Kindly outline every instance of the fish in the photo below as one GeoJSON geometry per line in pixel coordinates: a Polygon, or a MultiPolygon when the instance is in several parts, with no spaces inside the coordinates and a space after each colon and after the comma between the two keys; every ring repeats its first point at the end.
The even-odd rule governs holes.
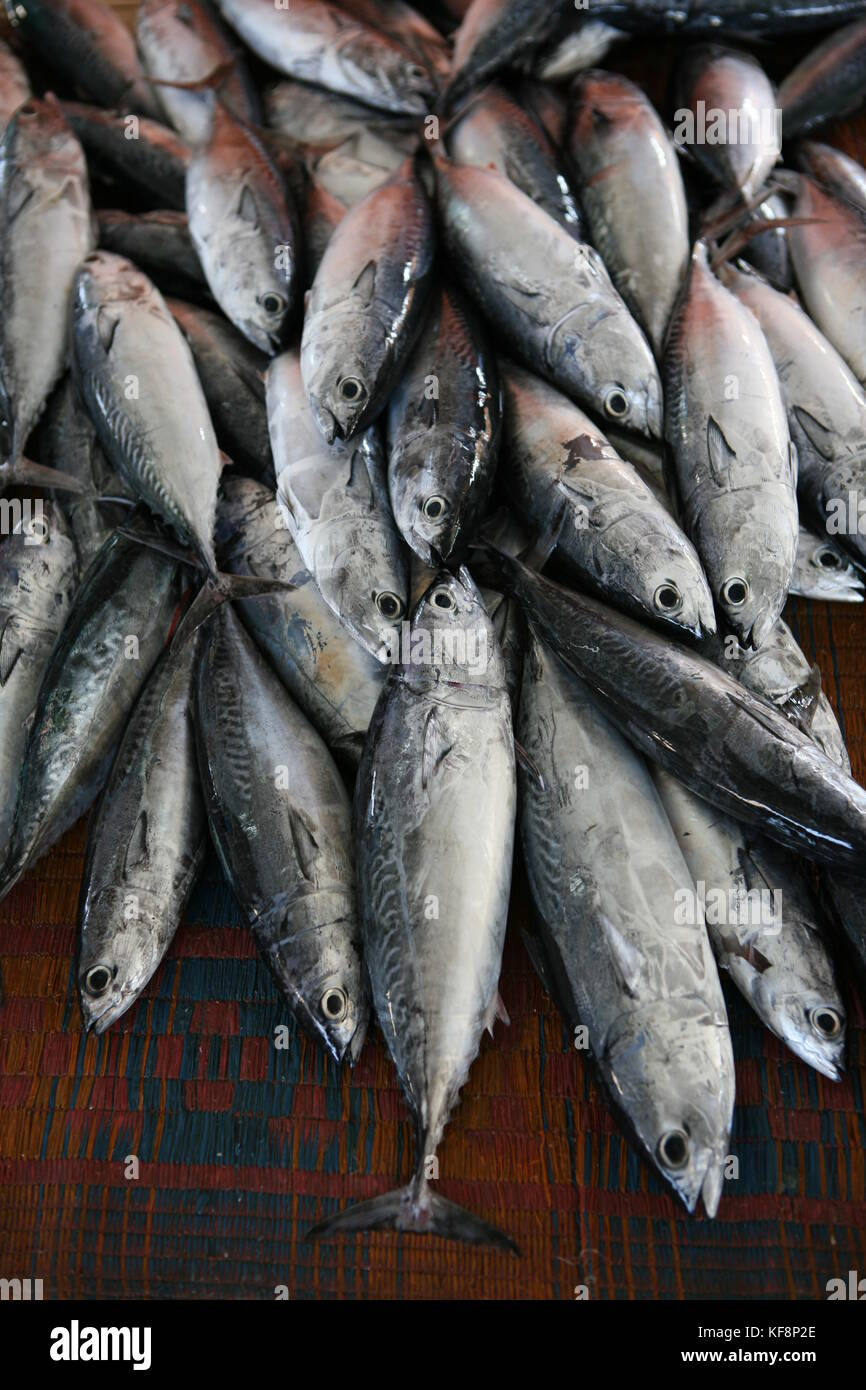
{"type": "Polygon", "coordinates": [[[346,213],[346,207],[316,178],[311,178],[303,209],[303,230],[305,250],[305,264],[308,286],[312,285],[326,249],[333,235],[346,213]]]}
{"type": "Polygon", "coordinates": [[[315,180],[343,205],[344,209],[352,208],[376,189],[380,188],[400,170],[406,158],[402,146],[381,138],[373,132],[366,131],[361,134],[349,137],[339,145],[329,150],[311,153],[307,162],[310,178],[315,180]]]}
{"type": "Polygon", "coordinates": [[[166,304],[189,344],[219,443],[238,468],[274,489],[275,479],[269,438],[265,395],[265,377],[269,359],[232,326],[222,315],[177,299],[169,299],[166,304]]]}
{"type": "Polygon", "coordinates": [[[791,141],[829,120],[843,118],[858,110],[864,102],[863,90],[866,79],[866,19],[861,18],[827,36],[792,69],[778,87],[778,102],[783,114],[783,132],[786,141],[791,141]]]}
{"type": "Polygon", "coordinates": [[[801,525],[794,571],[789,594],[826,601],[863,602],[864,580],[842,550],[825,537],[816,535],[801,525]]]}
{"type": "Polygon", "coordinates": [[[260,350],[274,356],[286,342],[294,325],[302,279],[300,222],[286,185],[258,139],[216,99],[210,140],[194,152],[187,170],[186,201],[190,235],[214,297],[228,319],[260,350]]]}
{"type": "Polygon", "coordinates": [[[688,633],[699,638],[716,630],[712,596],[694,547],[640,477],[618,454],[592,421],[572,402],[544,382],[512,364],[500,364],[505,391],[505,420],[503,446],[503,484],[513,509],[542,541],[555,539],[555,558],[565,573],[599,593],[606,601],[678,633],[688,633]]]}
{"type": "Polygon", "coordinates": [[[664,126],[645,94],[633,83],[620,75],[592,70],[582,74],[572,88],[572,111],[567,148],[578,177],[582,207],[588,223],[589,238],[600,254],[620,294],[649,339],[657,358],[661,358],[665,331],[688,268],[690,248],[687,205],[677,154],[664,126]]]}
{"type": "Polygon", "coordinates": [[[832,195],[807,176],[800,175],[794,216],[801,224],[789,227],[788,238],[800,297],[804,307],[819,329],[846,361],[860,383],[866,385],[866,220],[858,209],[832,195]]]}
{"type": "Polygon", "coordinates": [[[100,1034],[120,1019],[140,996],[158,968],[178,928],[203,863],[208,841],[207,819],[198,768],[191,702],[197,643],[193,640],[163,654],[143,689],[128,722],[99,805],[88,826],[84,872],[79,899],[75,980],[85,1029],[100,1034]]]}
{"type": "Polygon", "coordinates": [[[533,65],[533,73],[540,81],[553,83],[564,82],[579,73],[598,66],[615,47],[629,39],[628,34],[605,23],[585,17],[577,26],[553,42],[536,56],[533,65]]]}
{"type": "Polygon", "coordinates": [[[136,10],[135,29],[137,47],[148,76],[155,81],[155,93],[168,121],[188,144],[196,148],[210,136],[214,105],[207,89],[194,90],[170,84],[198,84],[218,75],[220,96],[230,111],[243,123],[254,125],[262,118],[255,89],[243,59],[210,6],[198,0],[141,0],[136,10]]]}
{"type": "Polygon", "coordinates": [[[797,542],[796,453],[790,440],[785,406],[770,349],[754,316],[712,275],[704,242],[698,241],[693,249],[689,277],[671,321],[665,349],[665,430],[683,510],[683,525],[700,555],[717,605],[742,645],[760,646],[784,607],[793,570],[797,542]]]}
{"type": "Polygon", "coordinates": [[[652,770],[655,784],[703,904],[707,929],[721,971],[727,974],[767,1028],[800,1059],[834,1082],[843,1079],[846,1042],[846,1011],[824,934],[821,914],[803,870],[793,856],[719,812],[680,785],[675,778],[657,768],[652,770]]]}
{"type": "Polygon", "coordinates": [[[568,118],[568,105],[562,92],[551,84],[542,82],[530,76],[520,76],[513,85],[513,90],[520,104],[546,133],[556,150],[560,151],[564,145],[568,118]]]}
{"type": "Polygon", "coordinates": [[[501,391],[495,357],[481,323],[457,290],[444,284],[434,294],[429,315],[408,364],[387,406],[388,484],[394,518],[405,542],[429,566],[436,567],[462,555],[489,503],[498,462],[502,417],[501,391]]]}
{"type": "Polygon", "coordinates": [[[437,87],[428,67],[413,57],[400,43],[378,29],[373,29],[326,0],[293,0],[289,9],[275,7],[271,0],[218,0],[222,15],[253,52],[279,72],[395,114],[422,115],[432,111],[437,87]]]}
{"type": "Polygon", "coordinates": [[[117,12],[101,0],[16,0],[6,6],[6,13],[14,31],[20,31],[28,49],[56,70],[72,88],[105,107],[125,113],[130,112],[159,120],[161,113],[138,58],[133,37],[117,12]]]}
{"type": "Polygon", "coordinates": [[[515,185],[496,172],[436,159],[439,210],[445,251],[467,291],[502,338],[502,347],[582,406],[637,433],[659,439],[662,429],[661,383],[650,346],[613,285],[597,250],[577,241],[515,185]]]}
{"type": "Polygon", "coordinates": [[[213,534],[222,459],[190,348],[156,287],[129,260],[98,250],[85,259],[76,276],[71,303],[71,337],[74,376],[109,461],[139,499],[170,526],[182,543],[192,546],[210,575],[215,573],[213,534]]]}
{"type": "Polygon", "coordinates": [[[90,806],[101,789],[133,706],[165,644],[181,598],[178,563],[137,538],[149,534],[146,524],[137,519],[113,533],[91,565],[67,615],[44,672],[21,773],[11,843],[0,873],[0,898],[6,895],[27,868],[31,867],[90,806]]]}
{"type": "Polygon", "coordinates": [[[785,220],[791,215],[787,198],[781,194],[772,194],[762,202],[747,224],[750,234],[759,222],[769,223],[767,230],[751,237],[742,250],[742,257],[765,277],[776,288],[788,291],[793,288],[794,278],[787,238],[787,228],[783,226],[774,227],[772,222],[785,220]]]}
{"type": "Polygon", "coordinates": [[[350,801],[338,770],[322,740],[293,703],[263,655],[258,650],[229,603],[221,605],[204,628],[195,683],[195,729],[209,827],[224,870],[260,950],[297,1025],[338,1063],[358,1060],[366,1033],[370,1006],[361,953],[353,863],[350,801]]]}
{"type": "Polygon", "coordinates": [[[393,146],[403,157],[414,152],[419,142],[415,119],[374,109],[362,102],[298,80],[284,79],[266,87],[263,97],[267,126],[294,142],[307,154],[335,149],[354,137],[372,135],[393,146]]]}
{"type": "Polygon", "coordinates": [[[35,709],[40,685],[54,645],[66,623],[78,585],[79,565],[74,538],[59,506],[49,499],[40,499],[26,508],[22,505],[19,521],[0,544],[0,860],[6,859],[13,824],[19,779],[24,760],[30,723],[35,709]]]}
{"type": "Polygon", "coordinates": [[[862,215],[866,217],[866,171],[861,164],[838,149],[816,141],[804,140],[796,145],[796,162],[799,169],[806,173],[834,197],[852,206],[862,215]]]}
{"type": "Polygon", "coordinates": [[[593,0],[593,17],[619,26],[629,31],[699,34],[729,30],[734,34],[787,35],[825,28],[830,24],[838,24],[865,11],[864,0],[776,0],[770,5],[749,0],[683,0],[673,7],[668,0],[593,0]]]}
{"type": "Polygon", "coordinates": [[[724,284],[756,316],[772,354],[786,406],[790,435],[796,446],[799,466],[797,486],[801,509],[817,531],[829,534],[860,566],[866,566],[866,534],[841,521],[840,512],[847,509],[849,496],[866,498],[866,391],[838,352],[791,297],[772,288],[755,275],[727,264],[720,272],[724,284]]]}
{"type": "Polygon", "coordinates": [[[782,131],[775,88],[753,55],[716,44],[702,44],[686,51],[676,74],[676,140],[678,129],[689,152],[715,182],[745,200],[751,199],[763,186],[781,154],[782,131]],[[689,140],[689,124],[695,124],[694,138],[689,140]]]}
{"type": "Polygon", "coordinates": [[[134,190],[163,209],[183,210],[185,206],[185,179],[191,152],[190,147],[171,129],[159,122],[143,117],[117,114],[85,103],[63,101],[61,107],[64,117],[90,157],[95,175],[101,180],[134,190]]]}
{"type": "Polygon", "coordinates": [[[383,185],[369,194],[343,218],[328,244],[310,291],[301,342],[301,369],[310,407],[324,440],[330,445],[338,438],[347,440],[366,429],[381,413],[420,330],[432,279],[434,238],[432,208],[411,158],[383,185]]]}
{"type": "Polygon", "coordinates": [[[554,32],[565,7],[565,0],[472,0],[455,34],[451,79],[444,96],[445,105],[453,109],[457,103],[471,88],[481,85],[505,67],[532,53],[554,32]]]}
{"type": "Polygon", "coordinates": [[[387,465],[381,441],[374,427],[328,446],[323,441],[305,395],[297,352],[287,352],[272,362],[267,374],[266,393],[269,427],[277,484],[277,500],[286,524],[307,569],[312,573],[324,600],[357,641],[379,660],[385,659],[407,610],[408,571],[405,551],[388,503],[387,465]]]}
{"type": "Polygon", "coordinates": [[[6,43],[0,42],[0,137],[17,109],[28,100],[31,95],[30,81],[25,68],[17,56],[6,43]]]}
{"type": "Polygon", "coordinates": [[[0,296],[4,308],[0,320],[0,458],[13,465],[22,457],[27,440],[65,366],[67,305],[78,265],[94,245],[86,165],[82,147],[67,126],[55,100],[29,98],[15,113],[0,142],[0,296]]]}
{"type": "Polygon", "coordinates": [[[372,28],[380,30],[394,39],[423,66],[428,68],[436,86],[450,76],[451,58],[448,42],[435,26],[416,9],[400,0],[341,0],[340,7],[372,28]]]}
{"type": "Polygon", "coordinates": [[[578,241],[585,239],[577,200],[562,162],[543,128],[501,87],[490,85],[467,101],[448,128],[445,141],[450,157],[458,163],[494,169],[509,179],[569,232],[578,241]]]}
{"type": "Polygon", "coordinates": [[[212,302],[206,278],[190,235],[188,220],[184,212],[168,209],[138,214],[130,214],[117,209],[100,209],[96,215],[99,248],[133,262],[165,294],[185,295],[191,298],[212,302]]]}
{"type": "Polygon", "coordinates": [[[374,1009],[412,1114],[416,1136],[414,1173],[409,1185],[341,1210],[306,1233],[309,1240],[369,1229],[416,1231],[514,1250],[511,1240],[490,1223],[440,1196],[430,1186],[437,1148],[487,1028],[505,1012],[497,993],[510,891],[516,794],[513,736],[504,667],[484,605],[467,569],[440,572],[412,615],[409,661],[393,668],[377,705],[356,783],[355,824],[359,916],[374,1009]]]}
{"type": "Polygon", "coordinates": [[[711,804],[816,862],[849,869],[862,862],[866,829],[866,791],[824,755],[814,742],[777,710],[745,688],[709,660],[585,594],[579,594],[538,575],[517,559],[489,548],[474,566],[481,582],[520,599],[527,620],[542,640],[604,701],[605,715],[639,750],[711,804]]]}
{"type": "Polygon", "coordinates": [[[523,935],[534,964],[576,1041],[583,1027],[604,1090],[641,1155],[692,1212],[702,1195],[708,1217],[717,1214],[729,1149],[735,1085],[733,1056],[725,1004],[701,913],[680,920],[676,904],[692,891],[689,872],[644,762],[607,720],[587,690],[532,636],[524,668],[517,736],[538,774],[520,769],[520,837],[536,933],[523,935]]]}
{"type": "Polygon", "coordinates": [[[286,580],[292,584],[292,591],[235,602],[235,610],[295,702],[317,730],[338,762],[356,768],[377,700],[388,669],[355,640],[325,602],[311,573],[304,565],[275,500],[273,490],[249,478],[229,476],[222,484],[217,531],[218,551],[223,568],[230,573],[286,580]]]}

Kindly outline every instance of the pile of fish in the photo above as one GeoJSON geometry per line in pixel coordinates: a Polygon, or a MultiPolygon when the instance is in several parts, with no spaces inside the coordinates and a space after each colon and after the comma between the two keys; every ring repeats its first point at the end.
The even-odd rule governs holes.
{"type": "Polygon", "coordinates": [[[720,970],[800,1060],[835,1080],[844,1070],[847,983],[866,967],[866,791],[853,781],[842,732],[819,679],[781,617],[788,595],[862,602],[866,538],[866,170],[810,134],[866,98],[866,3],[609,3],[455,0],[414,8],[402,0],[141,0],[133,34],[98,0],[15,0],[0,61],[0,486],[0,894],[5,894],[89,810],[75,972],[85,1026],[103,1033],[145,992],[181,922],[210,841],[294,1021],[337,1062],[357,1060],[375,1014],[416,1122],[416,1165],[409,1186],[331,1215],[311,1235],[387,1227],[512,1247],[508,1235],[438,1194],[434,1156],[486,1030],[508,1017],[498,987],[515,854],[532,904],[529,956],[640,1153],[687,1206],[717,1212],[729,1157],[735,1071],[720,970]],[[602,61],[634,33],[677,33],[670,109],[602,61]],[[748,43],[792,32],[807,54],[776,90],[748,43]],[[708,113],[724,118],[713,140],[694,133],[708,113]]]}

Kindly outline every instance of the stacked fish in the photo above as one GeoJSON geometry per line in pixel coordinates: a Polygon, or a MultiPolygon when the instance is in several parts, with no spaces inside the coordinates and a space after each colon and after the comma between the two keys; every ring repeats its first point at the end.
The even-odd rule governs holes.
{"type": "Polygon", "coordinates": [[[312,1234],[389,1227],[511,1247],[507,1235],[435,1191],[435,1153],[485,1032],[507,1016],[498,989],[516,837],[533,908],[531,959],[640,1152],[688,1206],[716,1213],[728,1162],[735,1076],[720,968],[796,1055],[831,1079],[844,1067],[845,1010],[829,933],[865,968],[866,791],[854,782],[835,713],[781,615],[789,593],[861,602],[866,551],[856,500],[866,495],[866,171],[805,133],[860,103],[866,59],[866,3],[593,4],[592,19],[550,0],[449,0],[422,13],[402,1],[142,0],[133,37],[99,0],[16,0],[0,65],[0,423],[7,534],[0,547],[0,893],[5,893],[91,807],[79,917],[77,981],[85,1024],[102,1033],[145,991],[179,926],[210,840],[294,1020],[338,1062],[357,1060],[374,1011],[416,1122],[416,1167],[409,1186],[335,1214],[312,1234]],[[682,32],[671,127],[630,79],[594,66],[635,30],[682,32]],[[718,42],[724,28],[743,36],[832,29],[776,90],[750,51],[718,42]],[[708,112],[782,115],[708,141],[692,131],[708,112]]]}

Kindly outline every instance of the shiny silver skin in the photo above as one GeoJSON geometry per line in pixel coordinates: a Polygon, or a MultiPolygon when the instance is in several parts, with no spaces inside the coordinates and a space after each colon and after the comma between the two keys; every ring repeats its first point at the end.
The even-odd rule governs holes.
{"type": "Polygon", "coordinates": [[[274,474],[268,429],[264,379],[269,360],[219,314],[175,299],[166,303],[189,344],[219,442],[235,465],[260,481],[273,486],[274,474]]]}
{"type": "Polygon", "coordinates": [[[416,9],[402,0],[341,0],[340,7],[369,26],[380,30],[394,39],[423,66],[427,67],[437,83],[448,78],[451,66],[450,46],[440,31],[416,9]]]}
{"type": "Polygon", "coordinates": [[[495,169],[509,179],[578,240],[582,240],[582,225],[577,200],[562,162],[543,128],[501,87],[491,85],[469,99],[446,130],[445,141],[450,157],[458,163],[495,169]]]}
{"type": "Polygon", "coordinates": [[[839,769],[807,736],[771,705],[751,693],[713,663],[585,594],[577,594],[538,575],[517,560],[491,550],[476,569],[484,583],[519,598],[534,630],[604,701],[605,714],[641,751],[711,803],[817,862],[852,867],[862,863],[866,842],[866,791],[839,769]]]}
{"type": "Polygon", "coordinates": [[[168,209],[139,214],[131,214],[115,209],[99,210],[96,216],[100,248],[133,262],[137,268],[150,278],[163,294],[173,293],[210,301],[210,294],[202,266],[190,236],[188,220],[184,212],[168,209]]]}
{"type": "Polygon", "coordinates": [[[712,274],[703,242],[695,243],[688,281],[672,319],[665,350],[665,437],[670,449],[682,507],[682,521],[701,558],[719,610],[744,645],[760,646],[784,607],[794,565],[798,533],[795,452],[790,441],[785,406],[770,350],[755,317],[712,274]]]}
{"type": "Polygon", "coordinates": [[[124,186],[130,185],[161,208],[181,210],[185,208],[185,187],[186,171],[191,153],[190,148],[173,130],[159,122],[143,117],[124,116],[82,103],[65,101],[60,105],[65,118],[93,162],[95,175],[101,180],[119,181],[124,186]]]}
{"type": "Polygon", "coordinates": [[[677,70],[675,103],[679,112],[689,109],[695,116],[695,140],[685,146],[708,174],[724,188],[749,199],[762,188],[781,153],[781,121],[775,114],[779,105],[773,85],[753,55],[714,44],[704,44],[686,50],[677,70]],[[715,142],[714,113],[724,113],[721,140],[715,142]],[[700,102],[706,117],[706,131],[701,131],[700,102]],[[731,112],[737,115],[736,132],[731,127],[731,112]],[[746,126],[749,138],[743,138],[746,126]]]}
{"type": "Polygon", "coordinates": [[[620,293],[648,337],[659,360],[665,332],[688,266],[690,248],[687,204],[678,157],[665,127],[645,94],[627,78],[593,69],[581,75],[572,90],[573,102],[567,149],[578,175],[581,202],[591,237],[620,293]]]}
{"type": "Polygon", "coordinates": [[[373,131],[364,131],[347,139],[335,148],[321,152],[315,152],[306,160],[309,173],[346,208],[353,207],[392,178],[401,167],[406,157],[403,144],[384,139],[373,131]]]}
{"type": "Polygon", "coordinates": [[[378,29],[371,28],[325,0],[292,0],[288,9],[277,9],[271,0],[218,0],[223,16],[252,50],[279,72],[393,113],[423,115],[432,109],[436,88],[428,68],[408,53],[402,45],[378,29]]]}
{"type": "Polygon", "coordinates": [[[408,1186],[343,1211],[323,1225],[326,1232],[383,1228],[423,1231],[509,1248],[510,1242],[487,1223],[438,1196],[429,1185],[428,1168],[479,1048],[483,1032],[502,1011],[497,994],[510,891],[515,812],[515,769],[510,707],[503,664],[484,605],[466,569],[440,573],[412,616],[412,641],[426,632],[428,649],[418,660],[393,669],[378,704],[356,784],[355,814],[359,911],[376,1015],[413,1116],[416,1133],[414,1174],[408,1186]]]}
{"type": "Polygon", "coordinates": [[[842,118],[857,110],[864,103],[864,85],[866,81],[866,19],[860,19],[827,36],[790,71],[778,89],[778,102],[783,112],[784,139],[789,141],[828,120],[842,118]]]}
{"type": "Polygon", "coordinates": [[[451,81],[445,94],[445,103],[453,106],[468,90],[490,79],[493,75],[539,47],[554,31],[564,6],[564,0],[472,0],[455,34],[451,81]]]}
{"type": "Polygon", "coordinates": [[[297,1024],[338,1062],[357,1060],[366,1034],[370,1009],[357,919],[350,803],[339,772],[322,740],[298,709],[228,603],[213,615],[201,636],[201,656],[195,683],[196,734],[211,833],[224,869],[261,952],[297,1024]]]}
{"type": "MultiPolygon", "coordinates": [[[[0,896],[5,895],[22,874],[89,808],[102,786],[132,708],[166,642],[180,598],[177,564],[165,555],[117,530],[96,557],[77,593],[45,671],[29,736],[19,787],[14,827],[8,854],[0,872],[0,896]]],[[[136,521],[134,529],[148,530],[136,521]]]]}
{"type": "Polygon", "coordinates": [[[306,568],[282,517],[272,490],[250,479],[228,475],[223,482],[218,519],[217,536],[221,567],[231,573],[287,581],[293,586],[291,591],[235,602],[235,609],[289,692],[339,760],[356,766],[387,669],[357,642],[327,606],[310,571],[306,568]]]}
{"type": "Polygon", "coordinates": [[[30,82],[27,72],[14,52],[4,43],[0,42],[0,135],[19,106],[23,104],[31,94],[30,82]]]}
{"type": "Polygon", "coordinates": [[[586,17],[573,29],[537,56],[533,66],[534,75],[541,80],[554,83],[566,81],[576,74],[601,63],[607,55],[615,46],[629,39],[628,34],[605,23],[586,17]]]}
{"type": "Polygon", "coordinates": [[[292,329],[301,286],[299,221],[286,185],[258,139],[217,100],[209,141],[195,152],[187,169],[186,200],[190,234],[215,299],[230,321],[257,347],[271,355],[279,351],[292,329]]]}
{"type": "Polygon", "coordinates": [[[520,835],[538,937],[528,938],[532,958],[572,1032],[582,1024],[606,1093],[640,1152],[692,1212],[701,1196],[709,1217],[718,1211],[729,1147],[735,1085],[733,1057],[725,1004],[701,913],[680,923],[676,911],[678,896],[691,890],[690,874],[643,761],[602,714],[583,685],[532,637],[524,665],[517,737],[541,776],[520,769],[520,835]]]}
{"type": "Polygon", "coordinates": [[[610,602],[680,634],[684,631],[698,637],[716,630],[712,596],[694,547],[629,463],[624,461],[594,424],[579,408],[548,384],[505,361],[500,365],[505,393],[505,427],[502,456],[503,482],[511,507],[537,538],[556,540],[555,558],[576,578],[610,602]]]}
{"type": "Polygon", "coordinates": [[[0,297],[4,309],[0,318],[0,455],[5,462],[16,462],[63,368],[66,350],[67,307],[77,266],[94,245],[86,165],[82,148],[66,124],[55,99],[30,99],[20,107],[6,129],[0,147],[0,297]]]}
{"type": "Polygon", "coordinates": [[[817,531],[825,531],[861,565],[866,565],[866,537],[854,527],[834,530],[836,508],[852,494],[866,499],[866,391],[828,340],[790,296],[777,291],[755,275],[726,264],[721,270],[722,281],[757,318],[772,354],[787,409],[789,430],[798,452],[798,493],[802,510],[817,531]]]}
{"type": "Polygon", "coordinates": [[[793,216],[807,220],[806,224],[789,228],[789,243],[797,281],[803,305],[817,326],[843,357],[860,382],[866,386],[866,220],[856,207],[833,196],[808,177],[801,176],[793,216]]]}
{"type": "Polygon", "coordinates": [[[420,329],[431,284],[434,247],[433,215],[429,200],[411,159],[407,159],[396,173],[352,208],[336,229],[319,264],[307,305],[301,344],[301,369],[311,408],[324,439],[330,444],[337,438],[347,439],[366,428],[381,412],[420,329]]]}
{"type": "Polygon", "coordinates": [[[77,274],[71,304],[71,336],[74,373],[108,459],[140,499],[171,526],[182,541],[193,546],[210,573],[215,569],[212,541],[221,458],[190,348],[157,289],[130,261],[101,250],[88,257],[77,274]],[[130,381],[137,387],[137,396],[129,392],[130,381]]]}
{"type": "Polygon", "coordinates": [[[324,600],[358,642],[380,660],[386,659],[383,647],[390,643],[407,610],[407,557],[388,502],[387,465],[380,438],[373,428],[345,442],[340,440],[330,447],[323,442],[305,395],[298,355],[289,351],[272,363],[267,376],[268,419],[277,483],[277,497],[285,522],[306,567],[312,572],[324,600]]]}
{"type": "Polygon", "coordinates": [[[613,285],[597,251],[576,240],[514,184],[496,172],[436,159],[439,210],[449,262],[502,338],[502,347],[519,357],[535,373],[545,377],[577,403],[636,432],[658,439],[662,426],[661,386],[652,350],[613,285]]]}
{"type": "MultiPolygon", "coordinates": [[[[212,78],[219,84],[220,98],[241,121],[254,124],[259,118],[258,101],[243,59],[211,8],[199,0],[140,0],[136,13],[135,28],[137,47],[148,76],[160,83],[199,83],[212,78]]],[[[213,100],[209,90],[186,90],[166,85],[156,85],[155,93],[168,121],[190,145],[197,146],[205,142],[210,134],[213,112],[213,100]]]]}
{"type": "Polygon", "coordinates": [[[387,407],[388,481],[392,513],[404,539],[426,564],[436,567],[462,555],[488,505],[495,476],[501,433],[501,391],[496,362],[483,327],[460,294],[451,285],[437,289],[420,337],[387,407]]]}
{"type": "Polygon", "coordinates": [[[789,594],[826,601],[863,602],[864,580],[842,551],[825,537],[815,535],[801,525],[799,535],[796,561],[789,594]]]}
{"type": "Polygon", "coordinates": [[[30,722],[37,700],[40,684],[54,644],[67,619],[79,581],[79,565],[74,539],[59,507],[47,499],[41,499],[41,511],[24,512],[12,533],[0,542],[0,857],[6,859],[16,805],[19,778],[25,755],[30,722]]]}
{"type": "Polygon", "coordinates": [[[638,32],[716,34],[721,30],[729,30],[735,35],[754,32],[768,35],[800,33],[843,23],[848,19],[864,12],[864,0],[773,0],[772,4],[754,0],[679,0],[675,6],[668,0],[593,0],[593,16],[638,32]]]}
{"type": "Polygon", "coordinates": [[[79,1000],[85,1028],[101,1034],[130,1008],[157,970],[177,930],[204,859],[208,841],[207,820],[199,776],[191,704],[196,645],[193,640],[164,653],[145,686],[129,720],[97,810],[88,826],[84,873],[79,899],[76,974],[79,1000]]]}
{"type": "Polygon", "coordinates": [[[653,771],[655,784],[695,885],[702,885],[706,928],[721,970],[726,972],[768,1029],[783,1041],[796,1056],[833,1081],[843,1079],[846,1038],[846,1011],[824,936],[821,915],[803,871],[794,856],[714,809],[657,767],[653,771]]]}
{"type": "Polygon", "coordinates": [[[849,204],[866,218],[866,169],[854,159],[834,147],[814,141],[804,141],[796,147],[796,161],[799,168],[835,197],[849,204]]]}
{"type": "Polygon", "coordinates": [[[773,227],[773,222],[789,218],[791,210],[788,199],[780,194],[771,194],[759,207],[748,225],[752,228],[760,221],[768,223],[768,229],[762,234],[753,236],[742,250],[742,257],[768,279],[776,288],[789,290],[793,287],[794,277],[787,237],[787,228],[783,226],[773,227]]]}

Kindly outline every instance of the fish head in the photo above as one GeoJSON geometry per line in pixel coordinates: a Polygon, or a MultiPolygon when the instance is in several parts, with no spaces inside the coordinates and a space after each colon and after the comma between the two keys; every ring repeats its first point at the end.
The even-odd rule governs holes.
{"type": "Polygon", "coordinates": [[[406,50],[379,34],[366,36],[356,31],[351,44],[338,49],[337,61],[346,74],[351,90],[362,92],[370,86],[370,74],[375,72],[377,91],[386,95],[391,112],[409,115],[425,115],[433,109],[437,93],[436,84],[428,68],[413,58],[406,50]]]}
{"type": "Polygon", "coordinates": [[[631,559],[643,578],[641,589],[642,603],[653,622],[701,638],[716,633],[716,619],[711,590],[696,551],[689,541],[674,528],[666,526],[662,532],[650,527],[637,539],[631,559]]]}
{"type": "Polygon", "coordinates": [[[503,689],[506,684],[505,666],[495,635],[494,625],[488,613],[481,594],[466,567],[462,565],[456,574],[442,569],[418,603],[412,618],[410,637],[410,662],[427,679],[433,673],[437,679],[458,685],[473,684],[503,689]]]}
{"type": "Polygon", "coordinates": [[[338,1064],[347,1059],[353,1066],[361,1051],[371,1016],[370,990],[361,951],[360,934],[349,903],[343,896],[326,892],[309,894],[294,904],[284,926],[277,927],[277,942],[268,945],[268,958],[294,1016],[303,1031],[327,1051],[338,1064]]]}
{"type": "MultiPolygon", "coordinates": [[[[603,422],[651,439],[661,440],[663,431],[663,401],[661,380],[653,353],[643,333],[622,304],[619,309],[597,319],[592,328],[592,357],[596,382],[592,406],[603,422]]],[[[576,358],[585,348],[583,332],[566,318],[556,332],[550,355],[564,365],[576,358]]],[[[585,247],[584,258],[607,281],[607,273],[595,252],[585,247]]]]}
{"type": "Polygon", "coordinates": [[[371,377],[370,366],[355,344],[328,335],[315,345],[308,344],[302,351],[304,381],[311,409],[322,436],[330,446],[337,439],[349,439],[359,431],[369,412],[374,383],[371,377]]]}
{"type": "Polygon", "coordinates": [[[844,1069],[846,1038],[846,1014],[835,989],[819,987],[818,983],[800,977],[795,971],[773,967],[768,970],[755,973],[749,993],[754,993],[756,1008],[764,1018],[772,1018],[772,1026],[795,1055],[832,1080],[840,1080],[844,1069]]]}
{"type": "Polygon", "coordinates": [[[108,345],[104,340],[111,330],[112,319],[111,310],[113,305],[152,299],[157,293],[151,281],[128,259],[108,251],[96,250],[85,257],[77,273],[73,294],[73,305],[76,312],[93,312],[100,316],[104,314],[104,322],[98,324],[100,335],[107,350],[108,345]]]}
{"type": "Polygon", "coordinates": [[[784,608],[792,575],[794,544],[787,544],[776,527],[753,518],[743,520],[732,535],[721,559],[709,572],[717,606],[742,646],[758,648],[765,641],[784,608]]]}
{"type": "Polygon", "coordinates": [[[164,943],[164,935],[160,931],[159,903],[151,904],[147,895],[108,887],[88,906],[79,937],[79,951],[76,968],[78,993],[85,1029],[100,1034],[120,1018],[138,997],[159,964],[162,953],[158,943],[164,943]]]}
{"type": "Polygon", "coordinates": [[[11,120],[4,136],[4,150],[12,155],[19,164],[38,164],[52,169],[55,173],[65,171],[83,175],[86,167],[80,144],[67,123],[59,102],[51,93],[42,99],[31,97],[18,108],[11,120]]]}
{"type": "Polygon", "coordinates": [[[437,450],[432,457],[425,451],[405,450],[396,466],[392,457],[389,473],[391,505],[398,528],[409,546],[428,567],[437,568],[461,554],[485,508],[489,495],[489,470],[466,467],[467,449],[455,438],[445,456],[437,450]]]}

